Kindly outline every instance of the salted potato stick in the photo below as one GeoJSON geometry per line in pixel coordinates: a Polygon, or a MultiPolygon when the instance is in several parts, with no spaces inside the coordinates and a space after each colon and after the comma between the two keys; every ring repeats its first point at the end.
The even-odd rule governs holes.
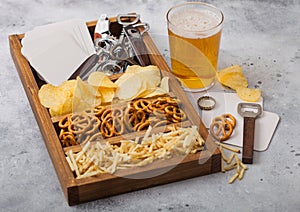
{"type": "Polygon", "coordinates": [[[240,153],[240,150],[236,148],[234,148],[230,146],[223,144],[219,142],[216,142],[218,145],[228,150],[236,153],[240,153]]]}
{"type": "Polygon", "coordinates": [[[77,176],[80,176],[80,173],[75,159],[73,153],[71,149],[69,152],[69,156],[74,168],[75,172],[77,176]]]}
{"type": "Polygon", "coordinates": [[[239,174],[237,173],[235,173],[229,181],[229,184],[232,184],[237,178],[239,174]]]}
{"type": "Polygon", "coordinates": [[[85,144],[87,145],[83,145],[85,146],[81,149],[83,150],[79,152],[76,158],[76,161],[78,161],[87,150],[88,149],[90,145],[90,141],[89,141],[85,144]]]}
{"type": "Polygon", "coordinates": [[[221,157],[222,157],[224,161],[227,161],[227,159],[224,152],[222,148],[222,146],[220,146],[219,149],[221,153],[221,157]]]}
{"type": "Polygon", "coordinates": [[[232,161],[235,155],[234,153],[233,154],[232,152],[230,156],[226,162],[228,164],[230,164],[232,161]]]}
{"type": "Polygon", "coordinates": [[[224,173],[227,171],[224,169],[224,164],[222,159],[221,161],[221,172],[224,173]]]}
{"type": "Polygon", "coordinates": [[[75,171],[74,167],[68,155],[66,158],[66,159],[71,169],[71,171],[75,171]]]}
{"type": "Polygon", "coordinates": [[[242,163],[240,163],[243,168],[243,169],[247,170],[248,168],[246,165],[241,162],[242,163]]]}
{"type": "Polygon", "coordinates": [[[224,170],[227,171],[234,169],[237,164],[236,161],[235,163],[231,163],[230,165],[224,167],[224,170]]]}
{"type": "Polygon", "coordinates": [[[238,178],[240,181],[243,177],[245,170],[246,169],[242,168],[239,174],[238,178]]]}
{"type": "Polygon", "coordinates": [[[235,155],[235,159],[237,164],[237,171],[239,174],[241,167],[240,169],[240,164],[241,162],[237,155],[235,155]]]}
{"type": "Polygon", "coordinates": [[[71,151],[67,153],[67,157],[70,163],[70,168],[75,171],[75,173],[79,179],[85,177],[94,175],[98,173],[113,173],[120,169],[128,167],[141,166],[147,165],[157,159],[164,159],[173,157],[179,155],[185,155],[191,153],[195,153],[204,147],[200,144],[205,141],[199,134],[196,126],[189,128],[179,128],[172,132],[155,134],[150,136],[151,128],[148,129],[141,143],[142,144],[136,143],[139,139],[133,140],[122,140],[120,146],[109,144],[111,143],[101,144],[98,142],[92,144],[88,143],[84,146],[82,150],[76,154],[71,151]]]}
{"type": "Polygon", "coordinates": [[[149,136],[151,132],[152,128],[151,125],[150,125],[147,130],[144,136],[143,140],[146,140],[149,136]]]}

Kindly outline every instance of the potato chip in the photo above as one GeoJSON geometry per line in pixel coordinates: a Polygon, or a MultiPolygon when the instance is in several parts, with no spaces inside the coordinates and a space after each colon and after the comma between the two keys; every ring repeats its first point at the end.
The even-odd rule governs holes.
{"type": "Polygon", "coordinates": [[[54,106],[50,108],[49,107],[49,112],[51,116],[51,117],[58,116],[63,114],[62,111],[63,113],[62,106],[63,105],[56,105],[58,106],[54,106]]]}
{"type": "Polygon", "coordinates": [[[101,96],[101,94],[98,89],[99,88],[88,83],[83,81],[78,77],[77,78],[77,83],[75,87],[74,96],[84,99],[84,98],[89,99],[93,99],[91,98],[96,96],[99,97],[101,96]]]}
{"type": "Polygon", "coordinates": [[[244,87],[248,87],[248,82],[242,71],[242,69],[240,66],[236,65],[226,68],[221,70],[217,72],[217,77],[220,83],[235,90],[239,87],[241,86],[244,87]]]}
{"type": "Polygon", "coordinates": [[[150,93],[142,97],[147,98],[148,98],[152,97],[166,94],[166,91],[163,89],[159,87],[157,89],[150,93]]]}
{"type": "Polygon", "coordinates": [[[38,93],[38,96],[42,105],[47,108],[54,107],[56,107],[63,104],[65,102],[69,95],[67,92],[62,92],[62,90],[58,87],[54,86],[50,84],[44,84],[40,89],[38,93]]]}
{"type": "Polygon", "coordinates": [[[160,73],[158,67],[154,66],[149,66],[143,67],[135,65],[131,66],[129,66],[124,74],[115,82],[119,87],[119,89],[117,89],[116,96],[124,100],[129,100],[146,96],[151,93],[155,91],[160,83],[160,73]]]}
{"type": "Polygon", "coordinates": [[[221,70],[217,71],[217,77],[219,80],[219,82],[221,78],[225,75],[231,73],[243,73],[242,70],[241,66],[237,65],[233,65],[233,66],[228,67],[221,70]]]}
{"type": "Polygon", "coordinates": [[[252,102],[256,102],[260,99],[261,95],[261,90],[259,89],[248,88],[242,87],[238,87],[236,91],[237,91],[237,94],[240,99],[245,101],[252,102]]]}
{"type": "Polygon", "coordinates": [[[77,78],[77,82],[74,93],[73,106],[73,111],[79,111],[83,109],[86,109],[91,108],[97,106],[101,104],[101,94],[98,89],[98,88],[91,85],[86,82],[82,81],[78,76],[77,78]]]}
{"type": "Polygon", "coordinates": [[[101,72],[94,72],[90,74],[87,81],[88,81],[89,84],[97,87],[101,87],[114,88],[116,89],[118,86],[110,80],[108,76],[105,74],[101,72]]]}
{"type": "Polygon", "coordinates": [[[140,71],[141,66],[137,65],[130,65],[132,66],[128,66],[126,69],[126,72],[124,73],[136,73],[140,71]]]}
{"type": "Polygon", "coordinates": [[[102,96],[101,97],[102,102],[106,103],[111,102],[112,102],[113,99],[115,95],[115,89],[111,88],[107,88],[103,87],[102,89],[100,86],[99,90],[102,96]]]}
{"type": "Polygon", "coordinates": [[[87,109],[94,108],[96,106],[100,105],[101,103],[101,98],[96,98],[90,99],[87,101],[86,101],[83,99],[77,97],[73,97],[72,104],[72,112],[79,112],[83,111],[87,109]]]}
{"type": "Polygon", "coordinates": [[[160,69],[156,66],[152,65],[141,67],[143,66],[135,65],[131,65],[133,66],[128,66],[125,73],[137,73],[141,71],[150,70],[160,71],[158,70],[160,69]]]}
{"type": "Polygon", "coordinates": [[[63,92],[67,92],[71,98],[74,94],[75,86],[76,86],[77,80],[68,80],[66,81],[65,81],[59,85],[59,88],[63,90],[63,92]]]}
{"type": "Polygon", "coordinates": [[[154,69],[146,69],[148,70],[143,70],[137,73],[136,73],[141,79],[145,85],[145,88],[148,89],[153,89],[157,88],[157,87],[160,83],[161,79],[160,74],[160,72],[154,69]]]}
{"type": "Polygon", "coordinates": [[[226,86],[231,88],[235,90],[239,87],[248,87],[248,82],[244,75],[240,73],[231,73],[224,75],[221,79],[221,83],[226,86]]]}
{"type": "Polygon", "coordinates": [[[116,92],[116,96],[124,100],[131,100],[133,99],[141,93],[144,91],[141,88],[143,83],[139,76],[135,74],[130,74],[130,77],[123,77],[126,79],[122,79],[123,76],[126,76],[126,74],[124,74],[115,82],[119,87],[116,92]]]}
{"type": "Polygon", "coordinates": [[[67,98],[63,105],[62,106],[61,110],[61,114],[58,115],[60,115],[67,114],[72,112],[73,104],[73,96],[68,98],[67,98]]]}
{"type": "Polygon", "coordinates": [[[147,98],[155,96],[162,95],[168,93],[169,93],[169,85],[168,83],[169,77],[163,77],[160,83],[160,85],[157,89],[152,92],[142,97],[147,98]]]}
{"type": "Polygon", "coordinates": [[[166,91],[166,93],[169,93],[169,77],[163,77],[160,83],[160,88],[166,91]]]}

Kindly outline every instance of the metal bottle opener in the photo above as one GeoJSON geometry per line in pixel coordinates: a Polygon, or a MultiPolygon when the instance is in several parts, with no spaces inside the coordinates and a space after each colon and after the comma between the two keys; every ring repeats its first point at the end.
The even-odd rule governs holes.
{"type": "MultiPolygon", "coordinates": [[[[130,43],[135,55],[136,56],[138,61],[141,66],[146,66],[151,64],[151,62],[148,53],[147,48],[143,40],[142,35],[140,32],[136,27],[132,26],[128,26],[124,28],[124,32],[130,43]]],[[[148,30],[146,27],[145,30],[148,30]]],[[[149,25],[144,25],[147,26],[149,25]]]]}
{"type": "Polygon", "coordinates": [[[253,153],[254,141],[255,123],[255,119],[259,116],[260,116],[262,112],[262,108],[259,104],[249,103],[239,103],[238,106],[238,112],[244,119],[243,140],[242,163],[251,164],[253,163],[253,153]]]}

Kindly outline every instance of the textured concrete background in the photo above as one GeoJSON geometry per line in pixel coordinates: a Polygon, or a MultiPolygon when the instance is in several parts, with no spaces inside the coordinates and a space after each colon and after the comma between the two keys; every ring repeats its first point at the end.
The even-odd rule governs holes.
{"type": "Polygon", "coordinates": [[[138,211],[276,211],[300,211],[300,157],[299,128],[300,36],[300,2],[296,0],[265,0],[261,1],[241,0],[224,1],[220,0],[207,1],[222,9],[225,15],[224,26],[219,63],[220,68],[235,64],[241,64],[252,87],[260,87],[263,91],[265,109],[280,115],[281,120],[268,151],[259,153],[255,152],[255,164],[251,165],[243,180],[228,186],[227,182],[232,173],[210,175],[129,193],[72,207],[67,204],[29,104],[9,52],[8,34],[27,32],[36,26],[74,18],[81,18],[87,21],[96,19],[103,13],[113,16],[119,13],[136,12],[141,14],[142,20],[150,24],[151,30],[162,53],[168,56],[168,50],[165,40],[167,34],[165,16],[167,10],[172,6],[183,1],[141,0],[114,1],[108,0],[90,0],[86,1],[74,0],[17,1],[1,0],[0,5],[0,118],[0,211],[138,211]]]}

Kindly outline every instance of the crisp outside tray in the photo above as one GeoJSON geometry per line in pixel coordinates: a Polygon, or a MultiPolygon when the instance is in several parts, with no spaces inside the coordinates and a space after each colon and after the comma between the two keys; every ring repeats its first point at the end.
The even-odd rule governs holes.
{"type": "MultiPolygon", "coordinates": [[[[166,160],[158,160],[148,165],[141,167],[136,167],[118,171],[118,175],[106,174],[101,174],[91,177],[80,179],[76,179],[67,162],[65,153],[66,149],[63,148],[57,134],[54,124],[47,109],[41,105],[38,96],[39,89],[45,82],[39,79],[36,72],[22,54],[21,51],[22,46],[21,41],[25,34],[15,34],[9,36],[10,48],[11,54],[28,99],[35,116],[46,146],[62,188],[64,194],[69,205],[74,205],[106,197],[149,187],[173,182],[199,176],[215,173],[221,171],[221,154],[212,141],[206,128],[186,96],[176,79],[170,74],[170,70],[167,64],[159,52],[149,34],[145,33],[143,38],[150,56],[151,63],[157,66],[163,71],[164,75],[169,75],[170,79],[169,82],[171,93],[183,102],[183,108],[189,120],[182,125],[186,126],[197,125],[201,136],[206,140],[206,145],[204,150],[195,154],[189,154],[183,158],[174,158],[166,160]],[[154,177],[146,177],[150,175],[154,177]]],[[[111,29],[113,33],[120,34],[121,28],[117,23],[115,18],[110,18],[112,25],[111,29]]],[[[92,36],[96,23],[96,21],[86,23],[92,36]]],[[[133,134],[132,137],[137,136],[133,134]]],[[[74,149],[79,148],[75,146],[74,149]]]]}

